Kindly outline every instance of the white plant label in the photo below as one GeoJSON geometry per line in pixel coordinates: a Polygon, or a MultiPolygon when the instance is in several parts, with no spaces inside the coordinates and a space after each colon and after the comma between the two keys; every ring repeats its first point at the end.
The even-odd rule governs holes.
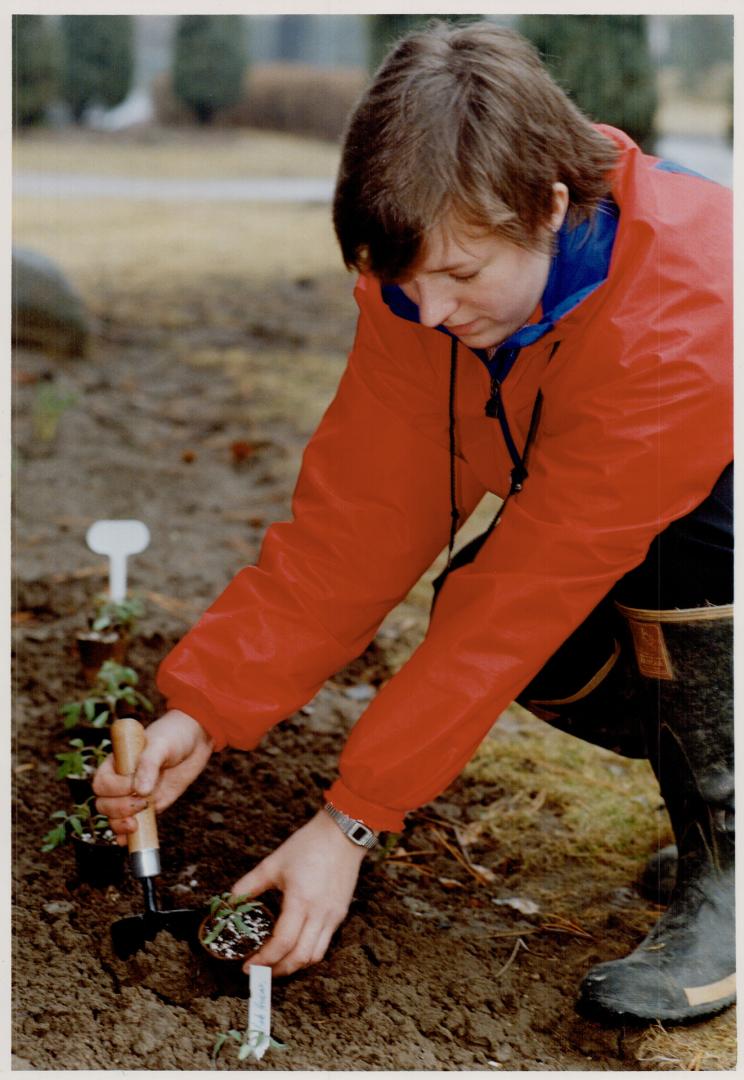
{"type": "Polygon", "coordinates": [[[249,985],[248,1026],[250,1033],[250,1051],[257,1060],[262,1058],[270,1044],[271,1020],[271,982],[272,970],[270,966],[252,964],[249,969],[249,985]]]}
{"type": "Polygon", "coordinates": [[[109,557],[109,589],[110,599],[116,603],[125,600],[127,588],[127,556],[145,551],[150,541],[150,532],[144,523],[136,520],[100,520],[93,523],[88,530],[86,536],[87,545],[92,551],[109,557]]]}

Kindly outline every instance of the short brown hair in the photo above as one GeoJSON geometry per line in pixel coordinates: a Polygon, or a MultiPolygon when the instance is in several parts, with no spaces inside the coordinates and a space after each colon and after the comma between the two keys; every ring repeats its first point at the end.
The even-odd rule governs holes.
{"type": "Polygon", "coordinates": [[[368,271],[385,280],[399,280],[419,259],[425,234],[451,211],[467,228],[492,230],[525,248],[542,246],[544,228],[552,209],[552,184],[558,180],[568,185],[570,221],[588,218],[609,188],[608,175],[618,155],[614,143],[597,131],[549,75],[533,46],[519,34],[485,21],[455,28],[436,21],[422,31],[409,34],[397,44],[381,66],[348,124],[334,199],[334,225],[346,266],[368,271]]]}

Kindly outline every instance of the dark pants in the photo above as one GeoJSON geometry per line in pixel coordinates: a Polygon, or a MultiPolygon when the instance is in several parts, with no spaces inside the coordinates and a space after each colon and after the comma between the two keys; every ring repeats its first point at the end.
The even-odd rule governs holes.
{"type": "MultiPolygon", "coordinates": [[[[641,609],[647,612],[729,605],[733,599],[733,463],[724,470],[710,495],[689,515],[672,523],[654,540],[643,563],[624,576],[556,652],[519,696],[520,703],[558,728],[631,757],[646,757],[645,740],[639,726],[635,705],[638,687],[638,639],[632,638],[621,608],[641,609]]],[[[652,666],[654,642],[652,628],[646,628],[652,666]]],[[[660,652],[656,662],[665,662],[660,652]]]]}

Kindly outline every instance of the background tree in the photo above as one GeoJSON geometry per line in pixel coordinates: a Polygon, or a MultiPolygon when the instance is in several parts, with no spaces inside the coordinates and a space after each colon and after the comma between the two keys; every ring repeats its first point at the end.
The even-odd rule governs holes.
{"type": "Polygon", "coordinates": [[[80,122],[87,107],[95,104],[112,108],[124,100],[131,86],[133,67],[134,23],[131,15],[66,15],[61,18],[63,53],[62,96],[69,105],[76,122],[80,122]]]}
{"type": "Polygon", "coordinates": [[[179,17],[176,30],[173,75],[174,94],[193,110],[199,122],[205,124],[211,122],[216,111],[237,102],[241,96],[244,75],[247,65],[246,30],[244,18],[238,15],[222,15],[212,16],[191,15],[179,17]]]}
{"type": "Polygon", "coordinates": [[[654,135],[654,118],[657,106],[656,72],[650,54],[645,16],[559,15],[525,15],[518,20],[517,28],[536,45],[551,73],[577,104],[591,119],[618,127],[625,131],[647,151],[653,151],[654,135]]]}
{"type": "Polygon", "coordinates": [[[312,15],[286,15],[278,17],[276,51],[278,60],[301,61],[306,58],[305,48],[312,23],[312,15]]]}
{"type": "Polygon", "coordinates": [[[475,15],[425,14],[382,14],[368,16],[368,32],[369,40],[368,49],[369,65],[372,70],[376,69],[395,41],[409,32],[424,27],[432,18],[451,23],[465,23],[479,20],[483,16],[475,15]]]}
{"type": "Polygon", "coordinates": [[[56,93],[59,71],[59,42],[52,23],[46,16],[15,14],[12,19],[13,109],[13,125],[17,128],[43,122],[47,106],[51,103],[56,93]]]}
{"type": "Polygon", "coordinates": [[[718,66],[733,70],[733,17],[728,15],[694,15],[669,19],[669,46],[666,59],[668,64],[680,69],[681,85],[685,90],[705,96],[705,84],[713,69],[718,66]]]}

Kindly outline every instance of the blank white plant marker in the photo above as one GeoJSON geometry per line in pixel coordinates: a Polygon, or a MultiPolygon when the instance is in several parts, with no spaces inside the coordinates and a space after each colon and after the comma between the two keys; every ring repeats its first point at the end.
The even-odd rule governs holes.
{"type": "Polygon", "coordinates": [[[87,531],[86,540],[88,546],[94,553],[109,556],[109,593],[111,601],[119,603],[125,599],[127,590],[127,558],[145,550],[149,544],[150,534],[146,525],[140,520],[100,520],[93,523],[87,531]]]}

